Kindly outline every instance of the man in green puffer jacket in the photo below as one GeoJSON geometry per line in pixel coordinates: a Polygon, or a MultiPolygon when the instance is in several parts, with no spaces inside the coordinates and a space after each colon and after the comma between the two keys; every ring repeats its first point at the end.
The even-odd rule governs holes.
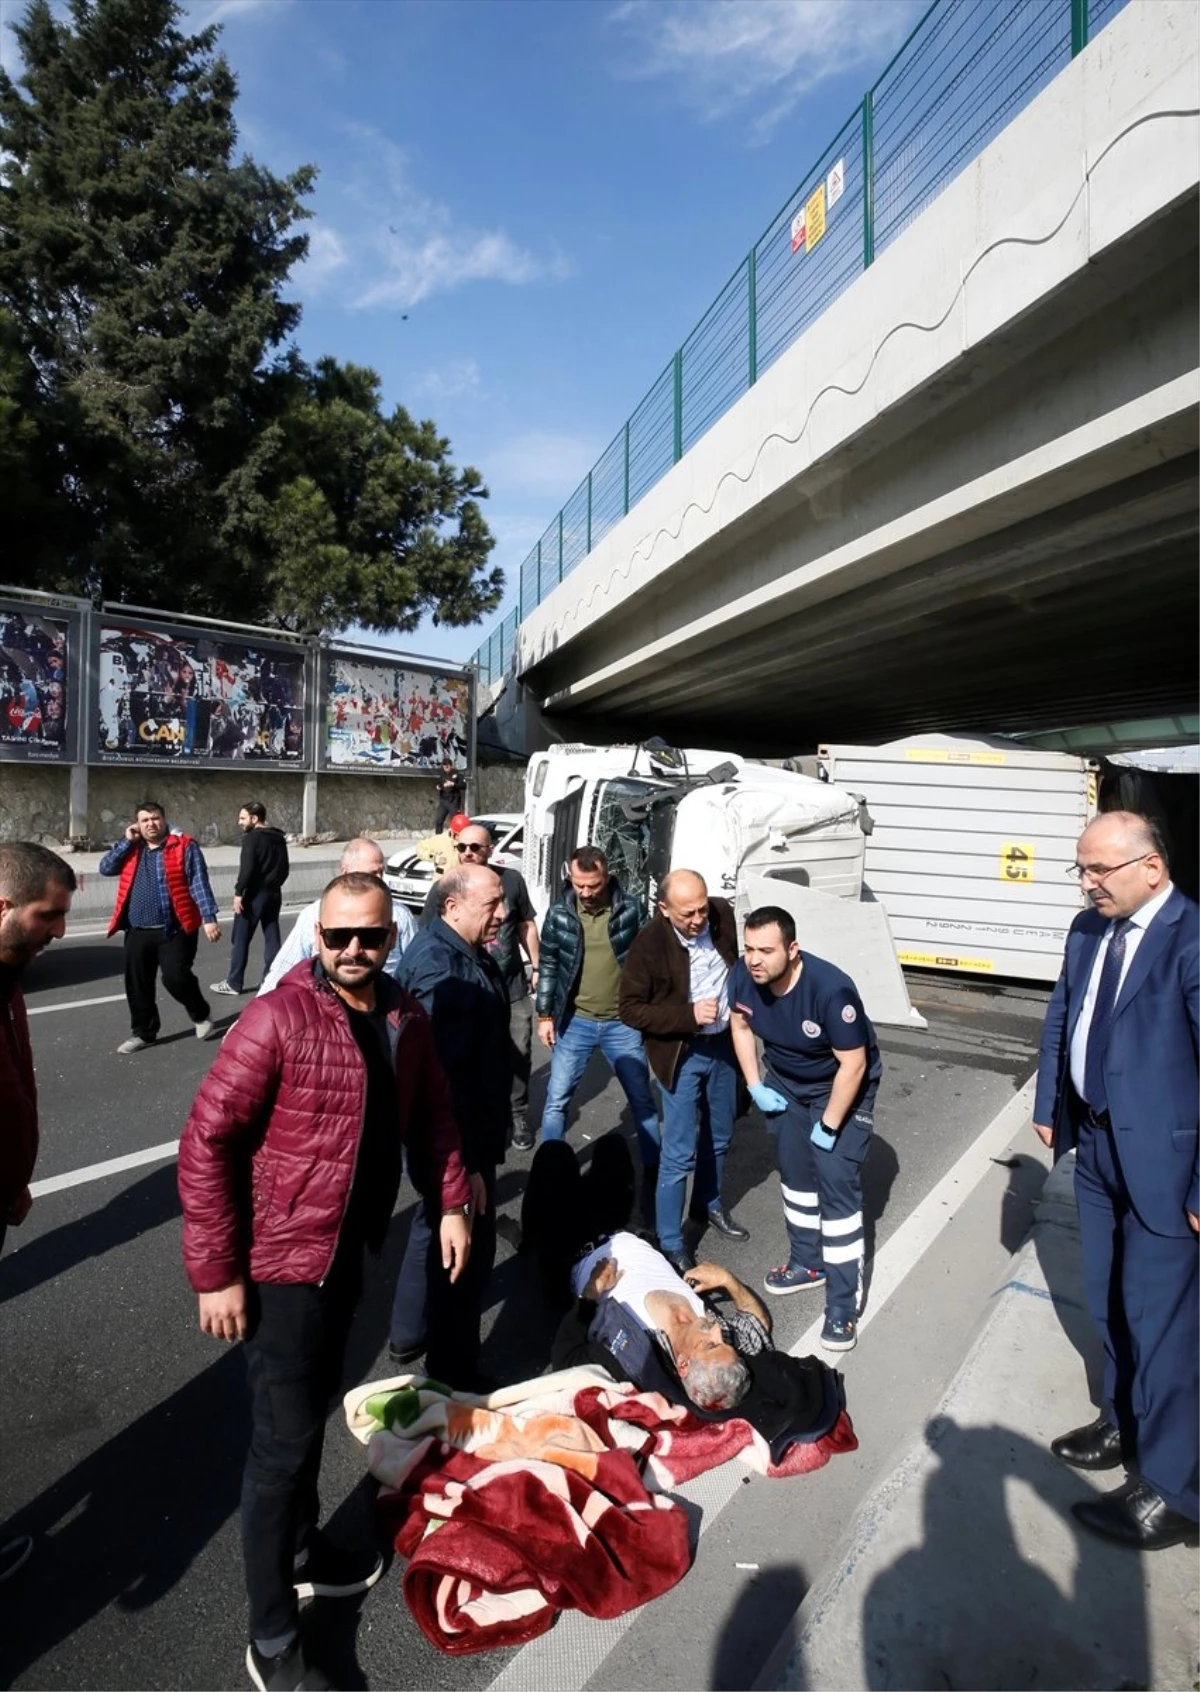
{"type": "Polygon", "coordinates": [[[640,901],[626,893],[610,872],[605,854],[590,844],[573,852],[568,867],[568,883],[548,911],[542,927],[536,1004],[538,1037],[552,1052],[550,1076],[541,1125],[541,1141],[564,1139],[570,1102],[594,1052],[599,1049],[623,1088],[635,1122],[644,1174],[643,1210],[657,1182],[659,1151],[658,1111],[649,1083],[649,1070],[640,1035],[620,1021],[618,1013],[621,966],[647,914],[640,901]]]}

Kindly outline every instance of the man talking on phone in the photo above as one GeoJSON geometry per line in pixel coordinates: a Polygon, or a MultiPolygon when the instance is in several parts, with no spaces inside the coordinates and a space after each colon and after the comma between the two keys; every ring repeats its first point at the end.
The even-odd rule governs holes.
{"type": "Polygon", "coordinates": [[[138,805],[135,819],[99,862],[99,874],[120,877],[108,934],[124,931],[124,978],[132,1032],[117,1049],[122,1056],[138,1053],[156,1041],[161,1025],[156,999],[156,982],[160,970],[164,987],[187,1011],[198,1039],[206,1040],[213,1031],[208,1007],[194,970],[200,928],[211,944],[222,937],[207,867],[200,845],[188,835],[169,830],[164,809],[157,801],[145,800],[138,805]]]}

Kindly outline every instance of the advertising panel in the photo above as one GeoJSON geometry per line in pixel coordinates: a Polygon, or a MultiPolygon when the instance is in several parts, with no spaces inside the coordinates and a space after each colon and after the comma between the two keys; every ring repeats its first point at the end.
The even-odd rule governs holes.
{"type": "Polygon", "coordinates": [[[89,736],[89,761],[104,764],[156,764],[185,761],[210,767],[249,761],[259,766],[305,768],[306,649],[255,637],[138,622],[106,614],[97,619],[96,653],[97,717],[89,736]]]}
{"type": "Polygon", "coordinates": [[[45,610],[14,600],[0,599],[0,761],[72,763],[75,752],[75,719],[78,658],[77,652],[79,625],[77,616],[51,608],[45,610]]]}
{"type": "Polygon", "coordinates": [[[326,770],[429,774],[448,755],[457,769],[468,769],[473,721],[473,676],[467,671],[438,671],[387,656],[333,652],[326,657],[321,763],[326,770]]]}

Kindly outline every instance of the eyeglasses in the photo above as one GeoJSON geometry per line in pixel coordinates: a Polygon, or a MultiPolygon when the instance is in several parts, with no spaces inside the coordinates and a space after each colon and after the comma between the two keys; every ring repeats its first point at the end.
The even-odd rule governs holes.
{"type": "Polygon", "coordinates": [[[1067,867],[1065,872],[1068,877],[1081,881],[1085,876],[1097,883],[1102,884],[1120,869],[1141,861],[1154,854],[1146,853],[1109,867],[1088,865],[1075,863],[1067,867]]]}
{"type": "Polygon", "coordinates": [[[485,843],[462,843],[456,842],[454,846],[455,853],[462,854],[469,852],[479,853],[488,850],[488,845],[485,843]]]}
{"type": "Polygon", "coordinates": [[[391,932],[390,926],[351,927],[327,927],[318,924],[323,939],[331,949],[339,951],[347,949],[353,940],[357,940],[361,950],[370,951],[381,949],[387,942],[391,932]]]}

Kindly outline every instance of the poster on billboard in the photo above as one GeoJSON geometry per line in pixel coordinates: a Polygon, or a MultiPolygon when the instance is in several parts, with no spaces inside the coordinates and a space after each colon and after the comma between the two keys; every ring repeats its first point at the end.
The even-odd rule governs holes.
{"type": "Polygon", "coordinates": [[[106,614],[97,619],[95,672],[98,704],[88,761],[104,764],[157,764],[180,762],[215,766],[246,761],[260,766],[305,767],[305,649],[254,637],[130,621],[106,614]]]}
{"type": "Polygon", "coordinates": [[[16,600],[0,599],[0,760],[31,762],[72,762],[75,754],[75,651],[79,637],[78,617],[50,606],[44,608],[16,600]]]}
{"type": "Polygon", "coordinates": [[[472,678],[469,672],[436,670],[379,655],[330,652],[326,659],[321,764],[328,770],[426,774],[438,768],[443,757],[449,757],[457,769],[467,770],[470,758],[473,709],[472,678]]]}

